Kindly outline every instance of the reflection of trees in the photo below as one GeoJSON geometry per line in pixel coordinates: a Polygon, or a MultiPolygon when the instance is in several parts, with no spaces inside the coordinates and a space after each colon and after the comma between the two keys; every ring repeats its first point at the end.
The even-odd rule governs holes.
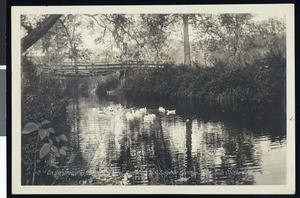
{"type": "Polygon", "coordinates": [[[224,174],[219,175],[215,173],[214,178],[215,182],[222,184],[230,184],[228,185],[237,184],[253,184],[253,175],[249,174],[245,169],[246,167],[251,169],[251,166],[255,166],[256,161],[252,155],[253,151],[253,141],[251,141],[251,134],[249,133],[246,134],[246,131],[238,130],[230,128],[227,128],[228,134],[223,134],[228,136],[225,140],[222,146],[224,148],[225,152],[221,158],[222,160],[220,165],[215,171],[223,172],[224,174]]]}
{"type": "Polygon", "coordinates": [[[120,142],[121,145],[119,161],[119,166],[121,166],[121,172],[123,173],[130,172],[132,175],[132,184],[171,184],[172,180],[172,175],[168,174],[172,169],[172,161],[170,153],[170,146],[167,140],[164,136],[160,118],[158,121],[152,124],[144,124],[137,120],[129,122],[129,134],[125,129],[122,138],[120,142]]]}
{"type": "Polygon", "coordinates": [[[167,132],[163,130],[163,126],[167,127],[160,116],[157,122],[152,125],[146,126],[137,121],[129,122],[130,133],[123,136],[119,160],[122,172],[133,172],[132,184],[140,184],[144,183],[151,184],[253,184],[253,176],[243,169],[250,166],[257,166],[256,158],[253,154],[254,150],[254,143],[252,134],[245,130],[240,133],[226,128],[220,123],[206,123],[200,122],[200,126],[193,128],[193,121],[187,121],[185,124],[185,138],[181,140],[185,142],[185,149],[181,150],[171,145],[171,140],[167,132]],[[194,145],[198,150],[193,150],[193,138],[201,138],[202,145],[194,145]],[[205,130],[197,136],[192,135],[194,131],[205,130]]]}
{"type": "Polygon", "coordinates": [[[117,136],[116,132],[115,127],[116,122],[111,123],[112,126],[111,131],[107,131],[109,134],[108,140],[105,148],[101,148],[106,150],[106,158],[105,160],[106,168],[108,172],[111,176],[108,180],[108,177],[105,182],[108,184],[112,184],[114,185],[119,183],[117,182],[121,179],[120,170],[121,170],[119,166],[118,167],[119,161],[119,151],[117,147],[116,136],[117,136]]]}
{"type": "Polygon", "coordinates": [[[188,184],[225,184],[229,185],[236,184],[253,184],[254,178],[250,171],[249,172],[245,169],[253,169],[257,168],[257,156],[254,155],[254,141],[252,133],[246,130],[239,132],[239,130],[234,130],[230,128],[226,128],[220,123],[207,123],[199,122],[195,120],[194,123],[199,125],[192,125],[187,123],[186,126],[187,131],[186,138],[187,147],[186,166],[186,171],[194,171],[195,175],[189,175],[188,184]],[[188,142],[195,143],[200,142],[189,138],[196,138],[200,140],[201,145],[194,144],[190,147],[188,142]],[[189,137],[192,131],[195,131],[195,135],[189,137]],[[193,126],[193,130],[190,130],[191,126],[193,126]]]}
{"type": "MultiPolygon", "coordinates": [[[[112,120],[113,117],[103,119],[108,119],[111,126],[109,133],[105,133],[106,139],[102,140],[102,150],[101,159],[103,163],[98,162],[100,158],[97,158],[99,167],[111,171],[112,176],[108,177],[109,181],[104,180],[94,182],[98,184],[104,181],[105,184],[121,184],[116,181],[122,181],[123,184],[148,184],[152,185],[159,184],[185,184],[183,185],[206,184],[214,185],[223,184],[229,185],[244,184],[254,184],[254,179],[253,171],[260,171],[260,153],[255,142],[255,135],[240,123],[213,121],[207,122],[188,115],[182,116],[159,116],[153,124],[143,123],[140,118],[128,122],[122,120],[123,125],[119,127],[119,135],[113,126],[121,120],[112,120]],[[120,176],[114,174],[122,173],[120,176]],[[109,179],[114,177],[114,181],[109,179]],[[192,121],[186,121],[187,118],[192,121]]],[[[78,100],[73,100],[74,109],[78,108],[78,100]]],[[[87,140],[90,144],[94,144],[91,140],[87,140]]],[[[94,153],[90,149],[88,152],[94,153]]]]}
{"type": "Polygon", "coordinates": [[[79,81],[74,78],[74,82],[72,86],[69,102],[69,106],[67,107],[68,117],[67,117],[70,128],[69,137],[69,149],[67,157],[67,161],[60,171],[63,173],[59,178],[59,182],[56,183],[65,184],[80,184],[87,179],[91,176],[82,174],[82,173],[86,171],[88,167],[87,163],[91,163],[86,161],[83,155],[82,151],[82,147],[81,143],[82,139],[80,138],[82,118],[81,113],[82,108],[80,104],[79,95],[79,81]]]}
{"type": "Polygon", "coordinates": [[[143,142],[143,136],[142,132],[140,128],[140,123],[138,120],[128,121],[128,128],[123,131],[122,137],[120,141],[120,155],[118,161],[118,165],[122,174],[124,175],[129,173],[130,177],[128,178],[132,184],[141,184],[149,182],[146,174],[146,178],[143,173],[147,172],[147,163],[145,163],[145,158],[147,149],[145,148],[146,146],[145,142],[143,142]]]}
{"type": "Polygon", "coordinates": [[[195,168],[194,166],[198,167],[195,163],[193,158],[192,157],[192,121],[190,121],[189,118],[186,122],[186,163],[187,161],[186,170],[186,175],[189,179],[188,183],[191,184],[195,184],[196,180],[196,178],[195,178],[198,173],[197,173],[195,168]],[[195,173],[196,175],[194,175],[195,173]]]}
{"type": "Polygon", "coordinates": [[[80,121],[80,117],[79,100],[78,83],[75,82],[74,87],[74,96],[72,102],[72,104],[71,113],[69,113],[71,126],[70,139],[70,148],[71,156],[74,157],[77,153],[79,149],[79,140],[80,124],[79,126],[80,121]]]}
{"type": "Polygon", "coordinates": [[[172,179],[172,174],[167,174],[168,172],[172,171],[172,160],[171,156],[170,145],[167,139],[169,139],[164,136],[164,132],[162,126],[161,117],[159,117],[158,122],[158,127],[152,135],[152,138],[154,138],[154,153],[156,157],[155,164],[161,172],[166,174],[167,175],[160,175],[160,183],[169,184],[172,182],[171,177],[172,179]]]}

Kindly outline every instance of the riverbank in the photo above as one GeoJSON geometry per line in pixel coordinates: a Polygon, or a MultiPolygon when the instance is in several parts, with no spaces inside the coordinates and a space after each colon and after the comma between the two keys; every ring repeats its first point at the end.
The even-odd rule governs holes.
{"type": "Polygon", "coordinates": [[[147,96],[153,96],[175,98],[187,98],[200,99],[204,101],[217,101],[220,103],[231,103],[240,102],[268,104],[285,104],[285,91],[286,82],[285,75],[286,71],[285,59],[281,57],[277,57],[263,61],[257,62],[257,64],[240,67],[236,67],[232,68],[223,66],[209,67],[194,66],[194,67],[179,65],[167,65],[163,68],[145,70],[131,71],[126,80],[126,85],[121,87],[122,92],[127,95],[140,97],[147,96]]]}

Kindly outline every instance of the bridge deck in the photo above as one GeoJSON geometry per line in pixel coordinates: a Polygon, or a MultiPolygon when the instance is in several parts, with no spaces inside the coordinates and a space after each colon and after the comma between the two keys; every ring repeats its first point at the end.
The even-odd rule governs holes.
{"type": "Polygon", "coordinates": [[[127,70],[130,69],[159,68],[163,68],[164,66],[163,64],[143,63],[109,63],[111,64],[103,63],[96,63],[92,64],[80,63],[75,64],[77,65],[73,65],[70,63],[64,63],[60,64],[44,65],[42,67],[45,72],[50,72],[58,76],[80,76],[78,77],[88,76],[103,75],[117,71],[127,70]]]}

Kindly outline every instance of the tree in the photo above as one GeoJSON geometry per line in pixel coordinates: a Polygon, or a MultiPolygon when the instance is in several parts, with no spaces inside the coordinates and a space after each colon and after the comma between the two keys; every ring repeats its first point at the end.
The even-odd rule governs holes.
{"type": "Polygon", "coordinates": [[[191,65],[190,47],[189,38],[188,20],[188,18],[189,20],[188,15],[184,14],[185,15],[182,15],[183,20],[183,24],[184,28],[183,26],[184,38],[184,64],[187,65],[191,65]]]}
{"type": "MultiPolygon", "coordinates": [[[[119,50],[119,54],[118,59],[122,61],[129,60],[132,55],[133,57],[135,53],[131,51],[131,45],[143,46],[141,38],[144,38],[140,34],[140,32],[135,30],[136,23],[135,19],[133,15],[117,14],[94,14],[92,15],[88,14],[84,14],[91,19],[89,23],[89,28],[94,32],[95,28],[99,30],[96,32],[100,32],[99,37],[94,41],[98,44],[105,45],[108,47],[104,51],[111,53],[115,47],[119,50]],[[94,22],[96,22],[96,27],[94,22]],[[106,36],[109,35],[109,37],[106,36]]],[[[138,49],[136,46],[134,49],[138,49]]]]}
{"type": "Polygon", "coordinates": [[[243,66],[245,62],[245,57],[249,56],[245,49],[245,39],[251,36],[250,28],[252,23],[251,20],[254,17],[250,14],[244,13],[241,13],[237,14],[220,14],[218,18],[220,23],[220,28],[223,28],[224,33],[222,39],[227,46],[227,50],[228,49],[230,53],[229,60],[231,61],[231,65],[234,66],[243,66]]]}
{"type": "Polygon", "coordinates": [[[154,52],[155,60],[158,62],[162,60],[164,56],[163,49],[163,48],[168,37],[170,33],[167,29],[172,19],[172,16],[167,14],[143,14],[141,15],[142,21],[142,25],[143,29],[142,34],[145,35],[145,41],[144,45],[150,49],[149,51],[154,52]]]}
{"type": "MultiPolygon", "coordinates": [[[[98,41],[104,42],[104,38],[107,33],[110,33],[115,42],[109,46],[117,45],[116,46],[120,51],[120,59],[124,61],[125,60],[151,60],[156,62],[160,62],[168,56],[164,50],[167,46],[167,42],[172,31],[172,26],[179,24],[182,25],[181,19],[183,20],[184,42],[184,64],[191,65],[190,45],[189,38],[189,20],[192,15],[170,14],[144,14],[136,15],[114,14],[99,14],[93,15],[85,14],[89,17],[102,29],[98,41]]],[[[91,22],[92,29],[95,23],[91,22]]],[[[172,43],[168,44],[172,46],[172,43]]]]}
{"type": "Polygon", "coordinates": [[[254,22],[251,20],[253,16],[250,14],[246,14],[242,13],[240,14],[220,14],[216,15],[212,14],[198,14],[192,18],[195,29],[197,33],[197,47],[206,55],[205,60],[207,60],[206,65],[211,66],[224,66],[226,65],[234,67],[244,66],[249,63],[252,58],[249,52],[254,49],[254,46],[249,45],[258,37],[254,35],[254,22]]]}
{"type": "Polygon", "coordinates": [[[45,19],[42,23],[30,32],[29,34],[22,38],[21,43],[21,53],[23,53],[24,52],[34,44],[42,37],[48,32],[48,30],[52,28],[53,26],[62,15],[50,15],[49,17],[45,19]]]}
{"type": "Polygon", "coordinates": [[[150,14],[145,16],[148,18],[144,17],[144,20],[147,19],[148,33],[148,39],[156,51],[156,57],[159,58],[159,52],[161,52],[167,40],[169,35],[171,34],[172,30],[171,26],[175,24],[180,24],[179,22],[182,17],[183,25],[183,30],[184,52],[184,64],[187,65],[191,65],[191,55],[190,51],[189,32],[189,19],[191,15],[185,14],[181,15],[177,14],[150,14]]]}

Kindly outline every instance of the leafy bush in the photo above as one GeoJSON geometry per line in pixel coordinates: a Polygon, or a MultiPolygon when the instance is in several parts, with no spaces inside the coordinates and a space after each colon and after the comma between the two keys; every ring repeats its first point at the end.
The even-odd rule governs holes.
{"type": "Polygon", "coordinates": [[[98,83],[96,90],[96,94],[99,96],[105,96],[107,91],[109,91],[117,87],[118,83],[119,83],[119,79],[115,76],[117,75],[110,75],[101,82],[98,83]]]}
{"type": "Polygon", "coordinates": [[[66,105],[66,83],[61,80],[51,76],[51,75],[39,72],[39,68],[31,62],[25,58],[23,58],[22,67],[22,123],[23,125],[31,121],[40,122],[46,119],[49,120],[53,120],[61,114],[63,109],[62,107],[66,105]]]}
{"type": "Polygon", "coordinates": [[[199,66],[193,67],[182,65],[165,65],[164,68],[153,68],[146,70],[140,70],[132,71],[122,89],[125,94],[132,96],[151,96],[185,98],[196,98],[204,100],[216,100],[223,103],[241,102],[276,103],[281,103],[285,101],[285,86],[286,82],[285,77],[285,58],[281,56],[276,56],[268,55],[265,59],[257,61],[252,65],[236,67],[228,67],[220,65],[213,67],[205,67],[199,66]]]}
{"type": "MultiPolygon", "coordinates": [[[[22,58],[22,91],[21,96],[22,102],[21,106],[22,126],[28,126],[29,122],[33,126],[38,125],[32,123],[41,123],[45,120],[52,120],[52,127],[61,129],[56,135],[65,135],[61,132],[67,133],[68,129],[67,122],[65,119],[66,108],[68,99],[67,98],[68,82],[45,73],[42,73],[40,68],[24,57],[22,58]]],[[[49,160],[41,159],[36,159],[35,155],[37,151],[37,146],[40,146],[41,141],[48,140],[50,136],[50,132],[46,132],[40,127],[38,131],[42,131],[40,138],[41,140],[38,144],[36,135],[34,133],[30,133],[22,137],[22,184],[32,184],[33,182],[32,172],[35,172],[36,184],[44,184],[46,176],[42,174],[42,169],[35,167],[37,163],[41,167],[45,167],[49,160]],[[46,133],[47,138],[43,137],[46,133]]],[[[49,148],[47,143],[45,150],[49,148]]],[[[53,147],[54,151],[55,147],[53,147]]]]}
{"type": "MultiPolygon", "coordinates": [[[[45,119],[42,123],[38,122],[39,123],[31,122],[27,123],[24,127],[21,133],[24,135],[28,135],[32,133],[37,132],[36,143],[35,147],[33,151],[33,163],[32,180],[31,182],[33,186],[35,183],[35,179],[38,172],[37,168],[38,162],[42,162],[41,160],[50,154],[50,157],[48,157],[47,163],[49,167],[56,167],[59,162],[58,162],[56,158],[59,158],[64,155],[67,155],[66,151],[69,149],[65,146],[61,145],[60,141],[61,142],[63,141],[68,142],[67,138],[64,134],[56,135],[54,130],[53,128],[48,126],[51,122],[45,119]],[[37,153],[39,153],[38,157],[37,158],[37,153]]],[[[45,170],[45,168],[47,167],[43,166],[45,170]]]]}

